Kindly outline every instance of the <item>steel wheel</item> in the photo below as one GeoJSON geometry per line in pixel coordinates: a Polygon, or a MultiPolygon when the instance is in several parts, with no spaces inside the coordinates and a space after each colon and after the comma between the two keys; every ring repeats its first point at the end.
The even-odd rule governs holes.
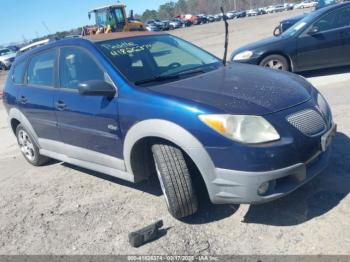
{"type": "Polygon", "coordinates": [[[271,60],[269,61],[265,64],[265,68],[266,67],[279,70],[283,70],[283,64],[278,60],[271,60]]]}
{"type": "Polygon", "coordinates": [[[22,129],[18,133],[18,142],[21,150],[24,156],[31,162],[33,162],[36,158],[36,151],[32,142],[29,136],[26,131],[22,129]]]}
{"type": "Polygon", "coordinates": [[[289,64],[286,58],[280,55],[270,55],[263,59],[260,63],[260,65],[265,67],[277,70],[289,71],[290,67],[289,68],[289,64]]]}

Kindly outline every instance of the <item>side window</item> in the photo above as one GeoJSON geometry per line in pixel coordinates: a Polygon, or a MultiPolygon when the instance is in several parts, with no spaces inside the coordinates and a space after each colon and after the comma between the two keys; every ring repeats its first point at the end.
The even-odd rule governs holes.
{"type": "Polygon", "coordinates": [[[23,81],[26,64],[26,61],[21,61],[23,62],[18,63],[15,67],[13,71],[12,79],[15,84],[23,84],[23,81]]]}
{"type": "Polygon", "coordinates": [[[124,23],[125,21],[122,9],[121,8],[117,8],[116,10],[115,8],[115,13],[117,21],[117,23],[124,23]]]}
{"type": "Polygon", "coordinates": [[[105,26],[107,23],[108,22],[107,11],[99,11],[101,12],[96,12],[95,15],[96,15],[97,25],[100,26],[105,26]]]}
{"type": "Polygon", "coordinates": [[[319,20],[313,25],[319,28],[320,32],[322,32],[343,27],[350,26],[350,9],[348,6],[347,8],[343,8],[331,13],[326,15],[319,20]]]}
{"type": "Polygon", "coordinates": [[[78,89],[80,83],[92,80],[104,80],[104,73],[88,53],[80,48],[66,47],[61,49],[60,54],[59,70],[60,80],[60,84],[61,88],[78,89]]]}
{"type": "Polygon", "coordinates": [[[28,66],[27,81],[29,85],[50,86],[54,87],[54,67],[56,54],[56,50],[50,50],[50,51],[38,54],[38,55],[33,56],[28,66]]]}

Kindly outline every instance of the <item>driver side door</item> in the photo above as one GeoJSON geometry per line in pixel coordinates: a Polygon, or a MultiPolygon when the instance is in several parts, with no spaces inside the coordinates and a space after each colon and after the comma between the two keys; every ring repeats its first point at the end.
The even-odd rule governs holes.
{"type": "Polygon", "coordinates": [[[118,160],[122,158],[122,146],[118,115],[118,102],[116,96],[111,98],[102,96],[82,96],[79,92],[79,85],[87,81],[96,80],[109,81],[107,74],[100,65],[87,50],[79,47],[61,47],[59,55],[59,87],[54,98],[54,102],[59,129],[64,143],[64,154],[72,158],[106,166],[117,169],[123,169],[123,162],[118,160]]]}
{"type": "Polygon", "coordinates": [[[344,7],[336,10],[330,13],[326,14],[314,23],[298,38],[297,45],[297,50],[296,67],[300,70],[308,70],[336,66],[345,64],[350,62],[349,51],[349,47],[346,42],[350,36],[349,32],[350,18],[350,7],[344,7]],[[310,30],[316,30],[313,32],[310,30]]]}

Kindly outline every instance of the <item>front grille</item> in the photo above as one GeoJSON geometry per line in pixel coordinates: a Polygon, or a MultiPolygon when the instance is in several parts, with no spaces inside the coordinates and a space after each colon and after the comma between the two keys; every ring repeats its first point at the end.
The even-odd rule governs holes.
{"type": "Polygon", "coordinates": [[[327,127],[324,119],[321,115],[321,114],[316,111],[311,109],[307,109],[307,110],[300,111],[292,114],[287,117],[287,121],[297,129],[301,132],[306,135],[311,136],[318,134],[324,131],[327,127]]]}

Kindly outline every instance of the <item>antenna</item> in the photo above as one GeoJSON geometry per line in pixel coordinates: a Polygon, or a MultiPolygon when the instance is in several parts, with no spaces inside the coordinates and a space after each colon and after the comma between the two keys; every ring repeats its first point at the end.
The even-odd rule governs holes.
{"type": "Polygon", "coordinates": [[[223,15],[223,19],[225,26],[225,39],[224,50],[223,65],[226,66],[227,53],[228,45],[228,39],[229,41],[228,32],[228,26],[227,17],[224,11],[223,7],[220,8],[223,15]]]}
{"type": "Polygon", "coordinates": [[[44,21],[42,21],[42,23],[45,28],[50,35],[51,33],[48,27],[44,21]]]}

